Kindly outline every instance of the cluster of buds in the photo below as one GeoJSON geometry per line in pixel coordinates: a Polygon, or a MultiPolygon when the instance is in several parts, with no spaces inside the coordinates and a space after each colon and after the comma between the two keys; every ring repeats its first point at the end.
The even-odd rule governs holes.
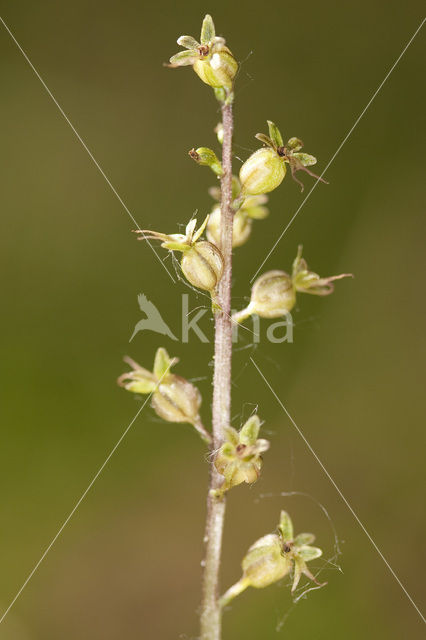
{"type": "MultiPolygon", "coordinates": [[[[265,205],[268,199],[266,195],[260,195],[256,196],[250,196],[244,199],[239,209],[235,212],[233,220],[233,230],[232,247],[238,247],[244,244],[250,236],[252,231],[253,220],[260,220],[265,218],[269,215],[269,211],[265,205]]],[[[220,242],[221,209],[219,202],[213,206],[208,220],[206,232],[208,240],[219,246],[220,242]]],[[[233,178],[233,191],[232,196],[237,202],[241,192],[241,186],[238,179],[235,175],[233,178]]],[[[219,187],[213,187],[209,189],[210,195],[216,200],[220,201],[221,193],[219,187]]]]}
{"type": "Polygon", "coordinates": [[[249,549],[242,562],[243,575],[240,580],[229,589],[221,599],[221,607],[225,606],[248,587],[264,588],[280,580],[289,574],[293,573],[292,593],[294,593],[303,574],[320,587],[327,583],[319,583],[307,567],[306,563],[319,557],[323,554],[320,548],[311,546],[315,539],[314,535],[310,533],[302,533],[294,537],[292,520],[286,511],[282,511],[279,524],[276,533],[266,535],[255,542],[249,549]]]}
{"type": "Polygon", "coordinates": [[[202,23],[200,43],[192,37],[185,35],[178,38],[177,43],[186,49],[174,55],[170,58],[168,66],[172,67],[191,66],[202,81],[213,88],[218,99],[223,101],[232,94],[233,82],[238,70],[238,63],[226,45],[224,38],[216,36],[214,23],[210,15],[206,15],[202,23]]]}
{"type": "Polygon", "coordinates": [[[190,284],[199,289],[208,291],[211,295],[214,309],[218,307],[216,300],[217,287],[223,273],[224,263],[222,253],[216,245],[210,242],[200,239],[208,222],[208,215],[200,227],[196,231],[197,219],[192,219],[186,227],[185,234],[166,234],[149,230],[138,230],[134,232],[140,235],[140,240],[154,239],[161,240],[161,246],[171,251],[178,251],[182,253],[181,268],[184,275],[190,284]]]}
{"type": "Polygon", "coordinates": [[[294,308],[296,301],[296,293],[299,292],[322,296],[330,295],[334,290],[334,281],[347,277],[352,277],[352,274],[344,274],[323,278],[309,269],[305,260],[302,256],[302,247],[300,244],[293,266],[291,276],[284,271],[276,270],[267,272],[256,279],[252,288],[250,303],[246,308],[234,314],[232,319],[239,324],[250,316],[254,314],[264,318],[275,318],[284,316],[294,308]]]}
{"type": "MultiPolygon", "coordinates": [[[[266,218],[269,214],[268,209],[264,206],[268,199],[266,195],[257,195],[245,197],[241,195],[241,185],[239,180],[236,176],[232,176],[232,195],[235,211],[233,219],[233,233],[232,246],[237,247],[245,244],[252,232],[252,224],[253,220],[260,220],[266,218]]],[[[210,195],[219,202],[214,205],[210,213],[206,231],[207,239],[217,246],[220,246],[221,209],[219,204],[221,200],[221,191],[220,187],[214,186],[209,189],[210,195]]],[[[208,166],[219,178],[222,174],[222,166],[214,151],[206,147],[189,150],[189,154],[200,166],[208,166]]],[[[219,141],[221,141],[221,129],[219,125],[216,129],[219,141]]]]}
{"type": "Polygon", "coordinates": [[[258,439],[261,424],[258,415],[252,415],[239,431],[231,427],[225,428],[225,440],[215,456],[214,463],[218,473],[225,477],[221,488],[214,491],[215,497],[220,497],[231,488],[245,482],[252,485],[258,478],[263,464],[262,454],[269,449],[270,444],[266,439],[258,439]]]}
{"type": "Polygon", "coordinates": [[[326,182],[307,168],[317,163],[315,156],[300,152],[303,146],[302,141],[295,137],[290,138],[285,145],[280,130],[272,121],[267,121],[269,130],[269,136],[258,132],[255,137],[266,145],[252,154],[241,167],[239,175],[242,188],[242,195],[256,195],[268,193],[278,187],[284,179],[287,169],[286,165],[289,164],[292,176],[301,186],[303,192],[303,185],[295,176],[297,171],[302,170],[321,181],[326,182]]]}
{"type": "Polygon", "coordinates": [[[125,362],[131,366],[132,370],[121,375],[117,381],[120,386],[131,392],[138,394],[151,394],[151,405],[157,415],[168,422],[181,423],[188,423],[193,425],[206,443],[211,444],[211,436],[203,427],[199,412],[202,399],[199,391],[191,382],[170,372],[171,368],[178,362],[178,358],[170,358],[165,348],[159,348],[156,353],[152,372],[142,367],[130,358],[126,357],[125,362]]]}

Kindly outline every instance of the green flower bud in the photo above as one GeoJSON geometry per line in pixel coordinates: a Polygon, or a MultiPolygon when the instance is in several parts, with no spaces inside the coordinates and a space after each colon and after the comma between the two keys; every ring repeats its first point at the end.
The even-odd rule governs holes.
{"type": "Polygon", "coordinates": [[[260,539],[253,544],[248,551],[242,562],[243,578],[248,582],[248,586],[256,588],[264,588],[278,581],[288,574],[291,569],[291,563],[288,557],[282,554],[282,546],[279,536],[275,534],[269,534],[260,539]]]}
{"type": "Polygon", "coordinates": [[[229,49],[223,45],[217,46],[213,45],[210,54],[207,58],[198,60],[194,63],[193,68],[202,81],[214,88],[218,89],[223,88],[229,91],[232,89],[234,79],[238,69],[238,64],[229,49]]]}
{"type": "Polygon", "coordinates": [[[269,441],[262,439],[258,439],[260,424],[260,420],[257,415],[253,415],[244,425],[239,432],[231,427],[225,428],[225,441],[220,448],[216,455],[214,462],[216,468],[219,473],[224,476],[224,481],[220,489],[215,491],[216,497],[220,497],[231,488],[245,482],[252,485],[259,477],[263,462],[261,454],[269,449],[269,441]]]}
{"type": "Polygon", "coordinates": [[[156,239],[163,241],[161,246],[172,251],[179,251],[183,254],[181,262],[182,271],[188,281],[197,288],[208,291],[212,297],[214,309],[217,305],[215,301],[217,287],[223,273],[224,263],[222,254],[218,247],[208,241],[200,240],[208,221],[209,216],[207,216],[200,228],[196,230],[197,219],[192,219],[187,225],[185,234],[166,234],[149,230],[139,230],[135,232],[141,235],[139,240],[156,239]]]}
{"type": "Polygon", "coordinates": [[[241,322],[251,315],[256,314],[264,318],[275,318],[284,316],[293,309],[296,301],[296,292],[291,277],[284,271],[275,270],[267,272],[256,279],[252,288],[250,304],[244,309],[233,315],[234,322],[241,322]]]}
{"type": "Polygon", "coordinates": [[[148,371],[131,359],[126,357],[125,360],[133,369],[121,375],[117,381],[120,386],[131,392],[141,394],[152,394],[151,405],[157,415],[169,422],[182,423],[190,423],[195,427],[205,442],[211,445],[211,436],[203,426],[199,415],[199,411],[202,400],[201,395],[197,388],[187,380],[170,372],[171,368],[178,362],[178,358],[170,358],[165,348],[159,348],[156,353],[153,372],[148,371]]]}
{"type": "Polygon", "coordinates": [[[302,245],[298,249],[298,253],[293,263],[292,277],[283,271],[269,271],[257,278],[252,288],[250,303],[246,308],[234,314],[232,318],[236,322],[241,322],[251,315],[256,314],[264,318],[274,318],[284,316],[293,309],[296,301],[296,291],[321,296],[327,296],[334,291],[334,281],[347,277],[352,277],[352,274],[342,274],[325,278],[322,278],[317,274],[309,270],[306,262],[302,257],[302,245]]]}
{"type": "Polygon", "coordinates": [[[190,157],[194,160],[199,164],[203,166],[209,166],[212,170],[217,176],[221,176],[223,172],[221,163],[217,157],[214,151],[206,147],[201,147],[197,149],[191,149],[189,152],[190,157]]]}
{"type": "Polygon", "coordinates": [[[293,577],[292,593],[294,593],[303,574],[320,586],[324,586],[327,583],[319,583],[306,566],[306,562],[321,556],[322,552],[320,548],[309,546],[307,541],[311,542],[316,538],[311,534],[303,533],[293,538],[293,527],[290,517],[286,512],[282,510],[277,533],[266,535],[255,542],[249,549],[242,562],[243,575],[240,580],[229,589],[220,600],[221,607],[225,606],[248,587],[264,588],[282,579],[292,571],[293,577]]]}
{"type": "Polygon", "coordinates": [[[273,190],[279,186],[284,178],[286,173],[286,166],[284,160],[272,148],[262,148],[252,154],[241,167],[239,175],[243,193],[254,195],[264,194],[273,190]]]}
{"type": "Polygon", "coordinates": [[[200,43],[190,36],[181,36],[177,42],[188,50],[179,53],[171,57],[169,66],[175,67],[191,65],[202,81],[215,89],[218,98],[223,101],[232,90],[233,84],[238,68],[238,64],[231,52],[226,46],[224,39],[215,35],[215,29],[213,21],[210,15],[206,15],[202,25],[200,43]]]}

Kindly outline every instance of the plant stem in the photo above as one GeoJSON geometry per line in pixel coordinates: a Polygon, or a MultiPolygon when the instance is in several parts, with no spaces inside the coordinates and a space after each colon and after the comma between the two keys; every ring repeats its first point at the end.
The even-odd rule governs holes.
{"type": "MultiPolygon", "coordinates": [[[[233,121],[232,104],[229,100],[222,105],[223,140],[222,153],[221,204],[221,249],[224,260],[224,271],[219,286],[217,301],[220,307],[215,316],[215,342],[212,413],[213,440],[212,451],[216,451],[223,442],[224,427],[230,424],[232,336],[231,307],[232,244],[233,220],[232,197],[232,147],[233,121]]],[[[210,481],[207,505],[207,515],[205,537],[205,553],[203,583],[203,597],[201,615],[201,640],[221,640],[221,608],[219,604],[219,576],[225,509],[225,497],[215,497],[213,492],[221,486],[223,479],[212,464],[210,472],[210,481]]]]}

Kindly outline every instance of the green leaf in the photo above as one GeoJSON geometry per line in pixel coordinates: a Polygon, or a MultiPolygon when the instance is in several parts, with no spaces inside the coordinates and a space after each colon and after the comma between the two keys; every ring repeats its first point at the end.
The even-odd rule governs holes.
{"type": "Polygon", "coordinates": [[[209,215],[208,214],[202,224],[196,232],[193,237],[193,243],[195,243],[202,235],[207,225],[209,219],[209,215]]]}
{"type": "Polygon", "coordinates": [[[172,67],[176,67],[192,65],[195,63],[198,58],[198,56],[195,52],[191,50],[192,51],[182,51],[176,54],[170,58],[169,62],[172,67]]]}
{"type": "Polygon", "coordinates": [[[195,228],[197,223],[197,219],[194,218],[190,220],[190,221],[186,226],[185,232],[186,238],[189,243],[192,243],[193,236],[195,228]]]}
{"type": "Polygon", "coordinates": [[[233,444],[231,445],[237,446],[239,442],[239,436],[237,431],[232,427],[225,427],[224,432],[225,437],[227,442],[233,444]]]}
{"type": "Polygon", "coordinates": [[[179,251],[183,252],[187,251],[191,248],[190,245],[170,240],[172,241],[166,241],[161,244],[161,247],[168,249],[170,251],[179,251]]]}
{"type": "Polygon", "coordinates": [[[152,380],[145,378],[139,378],[134,380],[124,385],[125,389],[132,392],[142,394],[147,394],[151,393],[155,390],[156,386],[156,382],[152,380]]]}
{"type": "Polygon", "coordinates": [[[268,120],[267,122],[269,130],[269,135],[273,142],[276,147],[283,147],[284,145],[283,139],[280,131],[276,125],[272,121],[268,120]]]}
{"type": "Polygon", "coordinates": [[[301,547],[297,551],[297,555],[301,558],[306,562],[313,560],[322,556],[322,550],[316,547],[306,545],[301,547]]]}
{"type": "Polygon", "coordinates": [[[310,545],[315,539],[315,535],[311,533],[302,533],[297,535],[294,541],[295,545],[298,546],[310,545]]]}
{"type": "Polygon", "coordinates": [[[296,137],[292,137],[287,141],[286,146],[289,150],[294,151],[299,151],[303,147],[303,143],[300,139],[296,137]]]}
{"type": "Polygon", "coordinates": [[[155,357],[153,372],[157,380],[159,380],[165,376],[170,370],[173,365],[176,364],[177,360],[176,358],[171,359],[165,349],[160,347],[157,350],[155,357]]]}
{"type": "Polygon", "coordinates": [[[280,523],[278,527],[282,535],[283,541],[292,541],[294,536],[293,525],[290,517],[288,513],[283,510],[280,516],[280,523]]]}
{"type": "Polygon", "coordinates": [[[177,44],[189,50],[195,50],[199,47],[199,43],[192,36],[184,35],[177,40],[177,44]]]}
{"type": "Polygon", "coordinates": [[[254,445],[258,437],[259,432],[260,428],[260,418],[256,415],[252,415],[246,422],[241,429],[239,433],[239,440],[241,444],[250,445],[254,445]]]}
{"type": "Polygon", "coordinates": [[[204,19],[202,24],[200,40],[202,45],[206,45],[215,38],[215,28],[213,20],[211,16],[207,14],[204,19]]]}
{"type": "Polygon", "coordinates": [[[269,211],[266,207],[262,206],[255,206],[246,208],[245,206],[244,206],[243,210],[246,216],[247,216],[252,219],[255,219],[260,220],[265,218],[269,215],[269,211]]]}
{"type": "Polygon", "coordinates": [[[293,278],[302,271],[306,271],[307,269],[307,265],[306,261],[302,258],[303,246],[304,245],[298,245],[298,250],[297,255],[293,263],[292,268],[292,272],[293,278]]]}
{"type": "Polygon", "coordinates": [[[296,153],[292,153],[292,156],[298,159],[301,164],[305,167],[312,166],[316,164],[317,163],[317,159],[313,156],[309,154],[301,152],[294,152],[296,153]]]}
{"type": "Polygon", "coordinates": [[[257,133],[255,136],[255,138],[262,142],[264,144],[272,148],[275,148],[275,145],[272,139],[266,135],[261,133],[257,133]]]}

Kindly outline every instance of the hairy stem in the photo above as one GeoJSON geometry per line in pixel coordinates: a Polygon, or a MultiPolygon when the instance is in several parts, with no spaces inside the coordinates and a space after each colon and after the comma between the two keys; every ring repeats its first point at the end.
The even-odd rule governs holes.
{"type": "MultiPolygon", "coordinates": [[[[221,193],[221,249],[224,259],[224,272],[219,285],[217,301],[220,307],[215,316],[215,342],[212,413],[213,437],[212,449],[215,451],[222,445],[224,428],[230,423],[231,387],[232,327],[230,315],[231,303],[232,250],[233,216],[232,201],[232,145],[233,123],[232,103],[225,102],[222,107],[223,135],[221,193]]],[[[201,640],[221,640],[221,608],[219,602],[219,576],[225,508],[225,497],[215,497],[214,491],[221,486],[223,479],[212,464],[210,474],[205,540],[205,553],[203,583],[203,597],[201,615],[201,640]]]]}

